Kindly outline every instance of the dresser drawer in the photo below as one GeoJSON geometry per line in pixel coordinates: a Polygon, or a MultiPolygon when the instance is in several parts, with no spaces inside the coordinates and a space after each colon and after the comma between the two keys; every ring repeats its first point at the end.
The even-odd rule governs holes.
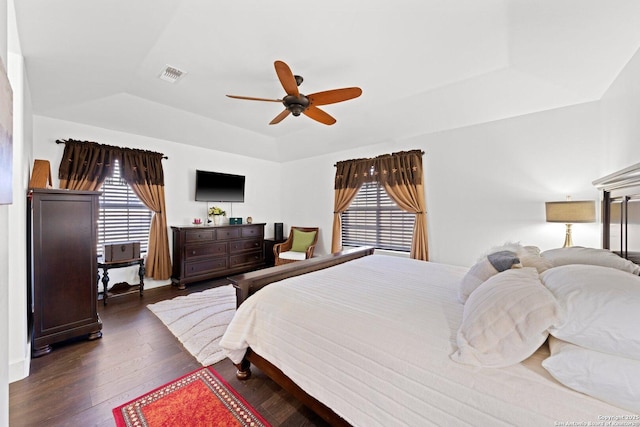
{"type": "Polygon", "coordinates": [[[239,227],[221,227],[216,229],[216,236],[218,240],[222,240],[233,239],[240,237],[240,231],[239,227]]]}
{"type": "Polygon", "coordinates": [[[263,262],[263,254],[262,250],[243,254],[234,255],[230,256],[230,268],[233,268],[245,265],[260,264],[263,262]]]}
{"type": "Polygon", "coordinates": [[[186,277],[196,276],[211,273],[216,271],[223,270],[227,269],[227,257],[221,257],[219,258],[214,258],[206,260],[185,262],[185,266],[184,273],[186,277]]]}
{"type": "Polygon", "coordinates": [[[212,230],[190,230],[185,232],[185,240],[188,244],[190,242],[194,242],[211,241],[216,239],[214,234],[215,230],[211,229],[212,230]]]}
{"type": "Polygon", "coordinates": [[[195,258],[207,257],[216,256],[222,256],[226,255],[227,251],[227,242],[214,242],[216,243],[202,244],[197,245],[195,244],[189,245],[185,245],[184,250],[184,259],[189,260],[195,258]]]}
{"type": "Polygon", "coordinates": [[[233,241],[229,243],[230,253],[234,253],[243,252],[247,251],[252,250],[262,249],[262,244],[263,240],[259,238],[254,239],[246,239],[233,241]]]}
{"type": "Polygon", "coordinates": [[[263,234],[264,227],[262,226],[246,226],[241,229],[241,236],[244,237],[261,237],[263,234]]]}

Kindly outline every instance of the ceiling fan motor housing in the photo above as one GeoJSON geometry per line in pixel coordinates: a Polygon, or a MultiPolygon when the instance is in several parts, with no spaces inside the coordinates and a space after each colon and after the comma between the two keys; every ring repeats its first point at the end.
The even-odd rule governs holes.
{"type": "Polygon", "coordinates": [[[298,97],[292,95],[288,95],[283,98],[283,104],[294,116],[298,116],[307,109],[310,103],[308,99],[305,95],[302,94],[298,97]]]}

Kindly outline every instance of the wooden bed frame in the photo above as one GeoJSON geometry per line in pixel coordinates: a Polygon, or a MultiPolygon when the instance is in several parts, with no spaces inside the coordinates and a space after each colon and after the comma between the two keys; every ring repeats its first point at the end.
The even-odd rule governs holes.
{"type": "Polygon", "coordinates": [[[287,264],[255,271],[230,277],[228,278],[236,289],[237,305],[238,306],[251,295],[267,285],[277,281],[330,267],[336,265],[359,258],[373,254],[375,248],[369,247],[360,247],[342,251],[337,253],[322,256],[287,264]]]}
{"type": "Polygon", "coordinates": [[[594,181],[593,183],[602,193],[602,240],[603,248],[612,250],[622,257],[630,260],[640,265],[640,163],[639,163],[594,181]]]}
{"type": "MultiPolygon", "coordinates": [[[[592,182],[602,193],[602,200],[603,248],[612,250],[621,256],[640,264],[640,240],[629,239],[629,229],[634,226],[640,227],[640,163],[632,166],[592,182]]],[[[236,288],[238,306],[249,296],[270,283],[314,271],[373,254],[373,248],[358,248],[330,255],[231,277],[230,279],[236,288]]],[[[251,376],[250,365],[254,365],[297,399],[333,426],[350,426],[347,422],[322,403],[308,394],[298,386],[279,369],[249,348],[242,362],[237,365],[237,379],[244,380],[251,376]]]]}

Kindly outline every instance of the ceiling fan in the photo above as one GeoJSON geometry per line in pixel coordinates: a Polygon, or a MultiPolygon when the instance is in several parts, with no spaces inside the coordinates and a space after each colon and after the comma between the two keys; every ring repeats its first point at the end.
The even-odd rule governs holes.
{"type": "Polygon", "coordinates": [[[281,61],[277,60],[274,64],[277,75],[287,95],[282,99],[270,99],[230,95],[226,95],[231,98],[248,100],[274,102],[280,102],[285,106],[285,110],[275,117],[269,124],[271,125],[279,123],[290,114],[298,116],[302,113],[310,118],[326,125],[332,125],[337,121],[333,117],[317,107],[318,106],[341,102],[355,98],[362,94],[362,89],[355,87],[329,90],[308,95],[301,94],[298,89],[303,80],[302,76],[294,75],[288,65],[281,61]]]}

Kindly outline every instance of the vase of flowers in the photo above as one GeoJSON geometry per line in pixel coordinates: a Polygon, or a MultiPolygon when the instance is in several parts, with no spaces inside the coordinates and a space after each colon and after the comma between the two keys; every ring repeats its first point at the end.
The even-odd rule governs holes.
{"type": "Polygon", "coordinates": [[[226,215],[225,211],[218,207],[210,207],[208,211],[209,216],[215,225],[220,225],[222,221],[222,217],[226,215]]]}

